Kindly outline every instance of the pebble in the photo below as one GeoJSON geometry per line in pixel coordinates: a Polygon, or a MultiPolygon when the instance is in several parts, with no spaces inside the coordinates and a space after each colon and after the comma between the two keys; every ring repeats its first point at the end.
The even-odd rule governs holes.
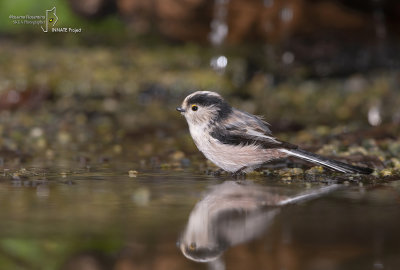
{"type": "Polygon", "coordinates": [[[170,158],[174,161],[178,161],[182,160],[185,156],[185,154],[181,151],[176,151],[170,155],[170,158]]]}
{"type": "Polygon", "coordinates": [[[380,171],[379,174],[384,177],[386,176],[390,176],[393,175],[392,169],[384,169],[380,171]]]}
{"type": "Polygon", "coordinates": [[[137,177],[138,173],[138,171],[134,170],[130,170],[128,173],[129,177],[134,178],[132,177],[137,177]]]}

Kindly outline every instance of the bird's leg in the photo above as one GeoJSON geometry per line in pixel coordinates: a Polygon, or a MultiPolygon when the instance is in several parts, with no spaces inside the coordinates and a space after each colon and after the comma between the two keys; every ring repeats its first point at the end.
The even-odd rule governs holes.
{"type": "Polygon", "coordinates": [[[213,171],[215,170],[206,170],[206,174],[211,175],[216,177],[221,176],[221,174],[225,171],[222,169],[216,169],[218,170],[213,171]]]}
{"type": "Polygon", "coordinates": [[[217,169],[217,170],[212,172],[211,174],[216,177],[221,176],[221,174],[225,171],[222,169],[217,169]]]}
{"type": "Polygon", "coordinates": [[[231,176],[237,180],[244,179],[246,178],[246,174],[245,169],[248,167],[244,166],[246,167],[243,167],[237,171],[231,174],[231,176]]]}

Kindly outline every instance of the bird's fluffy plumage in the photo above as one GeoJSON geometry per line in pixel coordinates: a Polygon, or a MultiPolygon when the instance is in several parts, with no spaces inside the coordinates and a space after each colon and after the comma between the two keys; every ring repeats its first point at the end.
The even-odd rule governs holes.
{"type": "Polygon", "coordinates": [[[362,173],[367,174],[372,172],[370,168],[359,167],[328,159],[315,154],[304,151],[292,144],[280,141],[273,136],[269,128],[269,124],[260,117],[241,111],[232,107],[217,93],[208,91],[198,91],[187,96],[178,110],[184,115],[188,123],[191,135],[198,149],[210,160],[218,166],[228,172],[250,171],[271,160],[293,156],[345,173],[362,173]]]}

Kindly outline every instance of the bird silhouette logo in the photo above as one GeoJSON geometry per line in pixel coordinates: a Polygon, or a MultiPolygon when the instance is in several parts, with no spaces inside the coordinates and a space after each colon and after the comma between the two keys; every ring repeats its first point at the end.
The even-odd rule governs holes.
{"type": "Polygon", "coordinates": [[[44,29],[42,25],[41,27],[43,31],[44,32],[48,32],[48,28],[50,23],[50,27],[54,27],[58,20],[58,18],[56,14],[56,7],[51,8],[53,9],[47,10],[46,11],[46,25],[44,29]]]}

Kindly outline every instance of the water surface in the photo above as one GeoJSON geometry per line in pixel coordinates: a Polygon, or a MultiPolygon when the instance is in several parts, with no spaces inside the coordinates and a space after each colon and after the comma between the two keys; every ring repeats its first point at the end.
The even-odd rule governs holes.
{"type": "Polygon", "coordinates": [[[267,176],[249,177],[245,180],[235,180],[226,176],[214,177],[190,169],[178,171],[170,170],[142,170],[134,177],[128,177],[129,165],[121,163],[117,166],[100,166],[92,168],[77,168],[69,171],[64,168],[43,169],[47,173],[26,177],[4,177],[0,183],[0,263],[3,269],[268,269],[395,269],[399,265],[400,239],[400,185],[398,181],[372,185],[329,185],[319,183],[287,182],[267,176]],[[187,246],[196,256],[184,256],[182,247],[188,230],[198,233],[195,245],[189,241],[187,246]],[[280,202],[296,197],[306,193],[306,198],[281,205],[280,202]]]}

